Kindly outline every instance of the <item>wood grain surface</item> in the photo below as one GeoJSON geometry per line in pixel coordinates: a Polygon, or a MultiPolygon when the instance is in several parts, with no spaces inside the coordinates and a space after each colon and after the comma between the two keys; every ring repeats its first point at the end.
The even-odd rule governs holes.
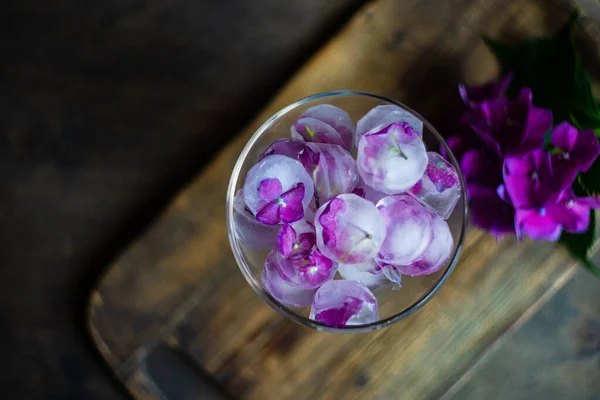
{"type": "Polygon", "coordinates": [[[600,281],[591,278],[587,272],[581,271],[549,301],[524,327],[513,334],[506,337],[496,351],[490,351],[472,371],[444,396],[442,400],[481,399],[538,399],[559,400],[566,399],[591,400],[599,398],[600,388],[599,374],[600,370],[600,305],[597,294],[600,289],[600,281]]]}
{"type": "MultiPolygon", "coordinates": [[[[334,89],[364,90],[389,96],[412,106],[444,131],[442,116],[456,96],[456,82],[482,82],[497,75],[498,66],[479,38],[483,34],[507,39],[553,32],[567,19],[568,7],[564,3],[538,0],[514,1],[415,0],[409,1],[378,0],[362,8],[348,25],[304,66],[240,136],[218,155],[196,180],[181,192],[161,217],[107,271],[90,300],[89,329],[103,356],[134,393],[146,392],[138,398],[149,398],[145,362],[155,346],[161,344],[179,352],[212,377],[234,398],[312,399],[317,398],[435,398],[442,394],[474,363],[497,338],[512,327],[539,299],[556,290],[573,275],[575,265],[564,251],[548,243],[517,242],[510,237],[499,241],[476,230],[470,230],[460,264],[446,285],[419,313],[392,327],[372,334],[340,335],[320,333],[295,325],[264,305],[245,282],[232,257],[226,233],[224,200],[230,172],[240,151],[254,130],[278,109],[306,95],[334,89]]],[[[586,48],[598,53],[600,42],[598,26],[584,22],[578,32],[586,48]]],[[[592,64],[599,70],[597,59],[585,59],[592,64]]]]}

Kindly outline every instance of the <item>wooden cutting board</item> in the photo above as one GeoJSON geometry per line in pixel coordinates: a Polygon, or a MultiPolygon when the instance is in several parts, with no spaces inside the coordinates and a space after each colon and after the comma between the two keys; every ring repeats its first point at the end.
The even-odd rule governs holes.
{"type": "MultiPolygon", "coordinates": [[[[231,170],[244,144],[259,125],[279,109],[309,94],[338,89],[362,90],[392,97],[413,107],[445,132],[440,117],[456,94],[456,82],[483,82],[496,76],[499,67],[480,39],[481,34],[504,39],[552,33],[568,18],[569,3],[546,0],[376,0],[363,7],[343,29],[294,76],[237,139],[228,145],[198,177],[184,188],[152,226],[108,268],[90,297],[88,326],[101,355],[136,398],[356,399],[436,398],[445,393],[489,348],[571,278],[576,266],[563,249],[548,243],[517,242],[512,237],[498,241],[478,230],[469,231],[459,266],[444,287],[421,311],[394,326],[374,333],[354,335],[339,335],[316,332],[287,320],[263,303],[245,282],[231,254],[225,224],[225,194],[231,170]]],[[[576,34],[590,55],[583,60],[600,72],[600,28],[584,18],[576,34]]]]}

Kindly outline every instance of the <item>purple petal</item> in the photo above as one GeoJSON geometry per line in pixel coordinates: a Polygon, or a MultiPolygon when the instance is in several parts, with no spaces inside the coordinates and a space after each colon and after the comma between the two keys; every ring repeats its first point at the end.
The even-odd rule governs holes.
{"type": "Polygon", "coordinates": [[[460,165],[464,178],[467,183],[475,183],[487,186],[493,186],[495,187],[502,182],[502,164],[500,160],[494,156],[487,154],[482,150],[477,150],[473,149],[466,152],[461,160],[460,165]]]}
{"type": "Polygon", "coordinates": [[[474,225],[491,233],[496,235],[500,235],[508,233],[514,233],[514,219],[515,211],[513,207],[501,199],[493,188],[482,186],[475,184],[467,184],[469,204],[469,210],[471,217],[471,221],[474,225]]]}
{"type": "Polygon", "coordinates": [[[591,166],[600,153],[600,145],[594,133],[589,130],[585,130],[579,131],[567,122],[564,122],[557,126],[552,133],[551,138],[552,144],[563,151],[554,157],[557,164],[564,169],[574,169],[584,172],[591,166]]]}
{"type": "Polygon", "coordinates": [[[589,169],[600,153],[600,144],[594,132],[590,130],[584,130],[580,131],[575,144],[570,154],[570,157],[577,166],[580,171],[584,172],[589,169]]]}
{"type": "Polygon", "coordinates": [[[579,172],[578,168],[572,163],[563,159],[563,154],[556,154],[551,157],[551,162],[553,173],[553,180],[555,184],[554,186],[557,191],[562,191],[566,189],[571,188],[579,172]]]}
{"type": "Polygon", "coordinates": [[[320,154],[315,152],[309,147],[305,146],[304,150],[300,154],[298,158],[299,160],[305,168],[309,175],[313,176],[315,170],[319,164],[320,154]]]}
{"type": "Polygon", "coordinates": [[[362,307],[362,300],[351,297],[348,297],[340,308],[335,308],[327,309],[316,314],[315,319],[317,321],[336,328],[342,328],[346,326],[346,324],[350,318],[358,313],[362,307]]]}
{"type": "Polygon", "coordinates": [[[313,247],[315,245],[316,239],[315,233],[311,232],[306,232],[299,235],[296,242],[297,247],[295,251],[302,254],[309,252],[313,247]]]}
{"type": "MultiPolygon", "coordinates": [[[[446,143],[451,151],[457,159],[457,160],[461,160],[463,154],[467,151],[468,147],[465,139],[459,136],[451,136],[446,139],[446,143]]],[[[450,159],[447,152],[446,147],[442,145],[440,148],[440,153],[445,159],[449,161],[450,159]]]]}
{"type": "Polygon", "coordinates": [[[286,257],[290,257],[294,251],[293,247],[296,241],[296,232],[292,226],[288,224],[284,224],[278,234],[278,243],[280,252],[286,257]]]}
{"type": "Polygon", "coordinates": [[[329,203],[319,218],[319,222],[323,228],[323,239],[326,246],[331,247],[335,246],[336,242],[335,229],[336,231],[336,215],[340,212],[344,212],[346,208],[344,202],[340,199],[334,197],[329,203]]]}
{"type": "Polygon", "coordinates": [[[322,104],[309,109],[302,114],[303,117],[310,117],[321,121],[327,124],[337,131],[344,143],[344,148],[351,151],[353,144],[353,140],[355,129],[353,122],[347,112],[338,107],[327,104],[322,104]]]}
{"type": "Polygon", "coordinates": [[[305,187],[303,183],[299,183],[297,186],[281,195],[282,205],[281,203],[280,213],[281,221],[288,223],[297,221],[303,218],[304,214],[304,209],[302,201],[305,193],[305,187]]]}
{"type": "Polygon", "coordinates": [[[549,152],[539,149],[530,152],[522,156],[506,157],[503,172],[503,176],[507,191],[513,204],[517,208],[522,208],[541,207],[552,198],[556,198],[559,194],[555,189],[555,183],[553,180],[549,152]]]}
{"type": "Polygon", "coordinates": [[[524,152],[527,151],[542,147],[544,143],[544,136],[552,127],[553,116],[551,110],[544,109],[532,106],[530,110],[527,122],[527,132],[525,140],[521,145],[520,151],[524,152]]]}
{"type": "Polygon", "coordinates": [[[510,85],[513,77],[512,74],[507,74],[497,81],[490,82],[482,85],[476,85],[467,87],[464,85],[459,85],[459,92],[463,100],[467,106],[471,106],[481,102],[487,99],[492,99],[502,97],[510,85]]]}
{"type": "Polygon", "coordinates": [[[331,326],[342,327],[350,325],[365,324],[376,322],[379,318],[377,300],[371,291],[361,282],[350,280],[331,280],[324,283],[319,289],[314,297],[310,313],[310,318],[331,326]],[[339,310],[328,314],[327,310],[339,310]]]}
{"type": "Polygon", "coordinates": [[[275,140],[260,156],[259,161],[271,155],[281,155],[296,159],[299,153],[304,149],[305,143],[303,140],[289,138],[275,140]]]}
{"type": "Polygon", "coordinates": [[[556,203],[547,205],[546,210],[548,217],[555,221],[562,226],[565,231],[573,233],[581,233],[586,231],[589,227],[591,208],[573,199],[565,199],[556,203]]]}
{"type": "Polygon", "coordinates": [[[275,178],[268,178],[270,179],[265,179],[260,182],[259,187],[259,196],[263,201],[269,202],[277,198],[282,192],[282,186],[279,180],[275,178]]]}
{"type": "Polygon", "coordinates": [[[285,262],[288,260],[282,260],[275,251],[271,251],[266,259],[262,275],[262,282],[265,289],[277,300],[285,306],[300,307],[310,306],[316,292],[316,288],[306,289],[292,286],[280,275],[279,261],[285,262]]]}
{"type": "Polygon", "coordinates": [[[326,257],[316,248],[308,257],[309,262],[298,267],[298,275],[303,281],[313,285],[314,286],[320,286],[325,282],[333,278],[332,269],[334,268],[334,264],[330,259],[326,257]]]}
{"type": "Polygon", "coordinates": [[[281,220],[280,215],[280,206],[275,199],[266,205],[257,213],[256,218],[259,222],[269,225],[274,225],[278,224],[281,220]]]}
{"type": "Polygon", "coordinates": [[[332,127],[326,123],[317,119],[309,117],[300,117],[293,126],[293,129],[305,140],[309,142],[315,142],[335,144],[345,147],[346,145],[338,132],[332,127]]]}
{"type": "Polygon", "coordinates": [[[534,240],[543,240],[555,242],[559,239],[562,232],[562,228],[560,224],[553,219],[544,207],[539,209],[520,209],[516,211],[515,218],[515,228],[517,236],[520,239],[524,234],[534,240]]]}
{"type": "Polygon", "coordinates": [[[600,209],[600,199],[596,197],[581,197],[576,199],[577,202],[588,207],[596,209],[600,209]]]}
{"type": "Polygon", "coordinates": [[[568,122],[563,122],[555,127],[551,135],[551,143],[556,147],[568,153],[574,148],[578,135],[578,130],[568,122]]]}

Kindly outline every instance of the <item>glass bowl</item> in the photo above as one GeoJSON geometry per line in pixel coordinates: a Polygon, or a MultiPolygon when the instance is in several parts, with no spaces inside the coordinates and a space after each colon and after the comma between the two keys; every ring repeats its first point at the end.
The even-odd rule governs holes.
{"type": "MultiPolygon", "coordinates": [[[[458,163],[443,139],[433,126],[411,109],[394,100],[373,94],[354,91],[337,91],[318,94],[302,99],[282,109],[265,122],[253,135],[242,151],[233,169],[227,193],[227,226],[229,238],[233,253],[239,268],[250,285],[262,299],[274,309],[297,323],[321,331],[341,333],[351,333],[371,331],[388,326],[405,318],[420,308],[434,296],[451,274],[458,261],[466,232],[467,220],[467,207],[465,187],[458,163]],[[399,290],[385,289],[374,291],[379,304],[379,321],[361,325],[349,325],[342,328],[335,328],[308,318],[310,307],[297,308],[285,306],[268,293],[263,286],[261,276],[268,250],[262,251],[253,250],[244,246],[236,235],[236,224],[233,217],[234,209],[234,200],[236,192],[243,187],[245,177],[250,168],[255,165],[261,153],[275,140],[290,137],[290,128],[303,112],[310,108],[321,104],[330,104],[341,108],[349,114],[354,124],[373,107],[380,105],[395,105],[411,113],[423,122],[423,140],[428,150],[437,152],[443,147],[448,155],[449,160],[458,172],[461,186],[460,197],[451,215],[447,220],[454,242],[454,248],[452,254],[444,266],[433,274],[421,276],[402,276],[402,286],[399,290]]],[[[337,273],[335,279],[341,279],[337,273]]]]}

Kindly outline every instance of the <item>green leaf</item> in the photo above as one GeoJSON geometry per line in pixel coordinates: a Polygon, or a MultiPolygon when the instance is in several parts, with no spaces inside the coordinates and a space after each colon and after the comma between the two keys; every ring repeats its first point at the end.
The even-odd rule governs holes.
{"type": "Polygon", "coordinates": [[[572,31],[579,15],[576,10],[565,25],[555,37],[526,40],[516,44],[504,44],[488,38],[483,38],[486,44],[499,60],[505,72],[511,72],[514,77],[508,95],[514,95],[523,87],[529,87],[534,93],[534,104],[540,107],[552,109],[555,124],[568,120],[580,129],[593,129],[600,137],[600,106],[593,96],[592,88],[589,76],[581,65],[572,38],[572,31]]]}
{"type": "Polygon", "coordinates": [[[582,187],[584,191],[584,195],[600,195],[600,156],[594,162],[590,168],[584,173],[580,174],[578,180],[578,184],[582,187]]]}
{"type": "Polygon", "coordinates": [[[581,262],[585,268],[595,275],[600,278],[600,268],[592,264],[589,258],[589,252],[595,241],[596,218],[594,211],[591,211],[590,220],[590,224],[587,231],[581,234],[575,234],[564,232],[561,236],[559,242],[565,246],[573,256],[581,262]]]}

